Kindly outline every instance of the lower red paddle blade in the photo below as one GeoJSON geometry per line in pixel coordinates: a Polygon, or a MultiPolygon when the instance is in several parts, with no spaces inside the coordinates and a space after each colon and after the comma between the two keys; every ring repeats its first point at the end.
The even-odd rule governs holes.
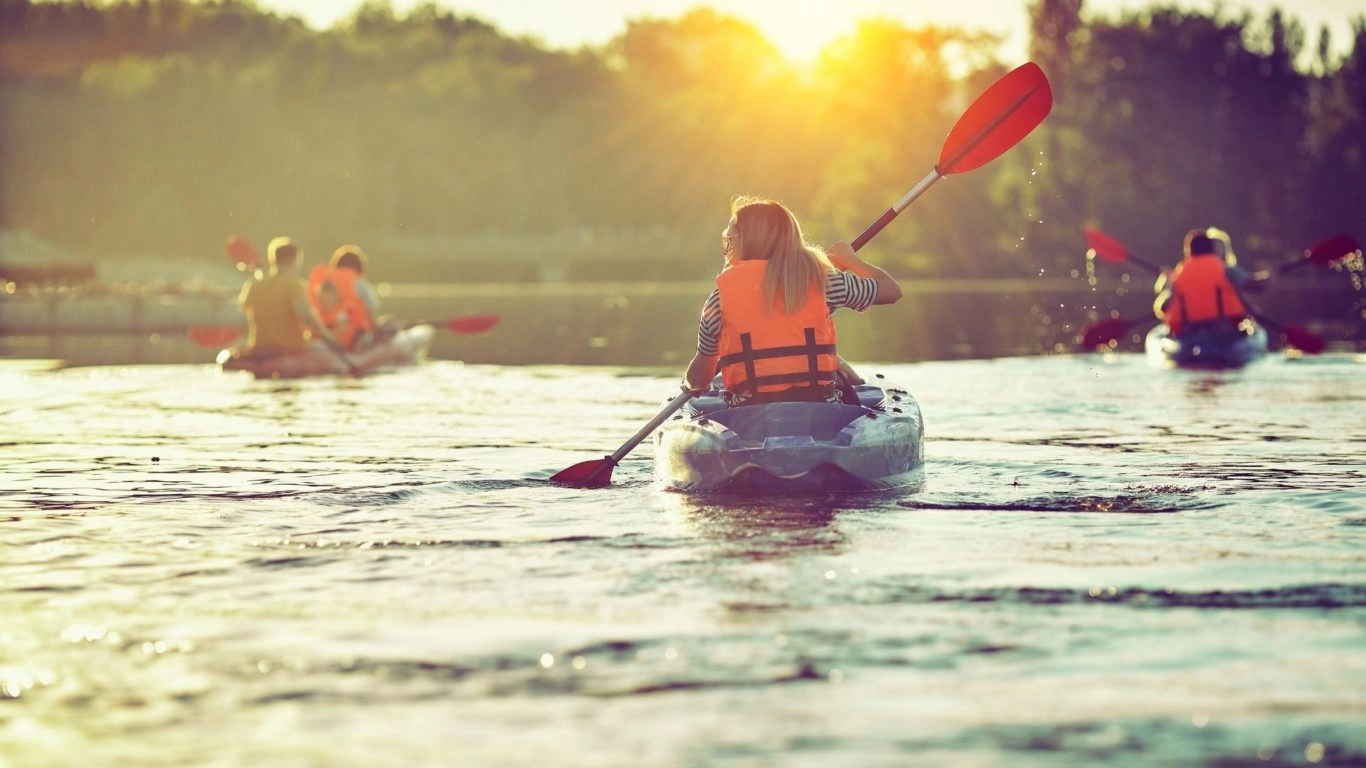
{"type": "Polygon", "coordinates": [[[1085,328],[1080,338],[1080,343],[1083,348],[1088,349],[1109,345],[1117,341],[1129,331],[1130,322],[1121,318],[1115,318],[1093,324],[1085,328]]]}
{"type": "Polygon", "coordinates": [[[610,457],[602,459],[582,462],[562,470],[551,477],[550,481],[586,487],[602,487],[610,484],[612,471],[614,464],[610,457]]]}
{"type": "Polygon", "coordinates": [[[1323,352],[1326,347],[1326,342],[1322,336],[1300,326],[1286,326],[1283,331],[1287,344],[1307,354],[1313,355],[1323,352]]]}
{"type": "Polygon", "coordinates": [[[500,316],[496,314],[486,314],[482,315],[474,315],[454,318],[446,321],[442,324],[446,329],[456,333],[479,333],[489,330],[499,322],[500,316]]]}

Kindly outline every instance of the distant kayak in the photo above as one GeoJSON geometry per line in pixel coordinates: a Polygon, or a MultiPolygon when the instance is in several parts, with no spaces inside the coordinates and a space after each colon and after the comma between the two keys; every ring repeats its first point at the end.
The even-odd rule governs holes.
{"type": "Polygon", "coordinates": [[[856,388],[860,405],[804,402],[783,402],[727,407],[719,392],[712,391],[696,397],[655,432],[655,474],[662,484],[676,491],[760,493],[865,492],[904,487],[917,481],[924,461],[922,413],[916,400],[906,390],[862,384],[856,388]]]}
{"type": "MultiPolygon", "coordinates": [[[[258,378],[290,379],[319,376],[344,375],[348,373],[348,367],[337,354],[325,348],[314,348],[305,352],[262,358],[240,356],[236,349],[224,349],[217,355],[217,361],[224,371],[248,371],[258,378]]],[[[361,373],[367,374],[390,368],[415,364],[424,359],[434,335],[434,328],[429,325],[418,325],[398,331],[392,338],[348,356],[361,373]]]]}
{"type": "Polygon", "coordinates": [[[1189,327],[1179,338],[1171,336],[1167,324],[1160,324],[1150,330],[1145,339],[1145,352],[1150,362],[1160,367],[1211,369],[1239,368],[1266,356],[1268,352],[1268,335],[1265,329],[1250,318],[1236,325],[1226,322],[1205,323],[1189,327]]]}

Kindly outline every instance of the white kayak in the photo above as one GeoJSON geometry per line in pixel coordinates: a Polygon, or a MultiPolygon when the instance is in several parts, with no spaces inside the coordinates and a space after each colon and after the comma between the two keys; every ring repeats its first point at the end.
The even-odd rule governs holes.
{"type": "Polygon", "coordinates": [[[920,405],[906,390],[890,386],[862,385],[855,387],[859,404],[780,402],[728,407],[717,390],[695,397],[655,432],[655,477],[667,488],[692,492],[786,493],[882,491],[912,485],[923,478],[923,423],[920,405]]]}
{"type": "Polygon", "coordinates": [[[1223,321],[1199,324],[1184,330],[1179,337],[1172,336],[1167,324],[1160,324],[1149,331],[1145,338],[1145,353],[1150,363],[1158,367],[1209,369],[1223,369],[1240,368],[1268,355],[1268,334],[1263,327],[1249,318],[1237,324],[1223,321]]]}
{"type": "MultiPolygon", "coordinates": [[[[323,346],[315,346],[304,352],[262,357],[241,355],[237,349],[225,349],[219,352],[216,360],[225,371],[248,371],[259,379],[288,379],[318,376],[344,375],[350,373],[348,367],[336,353],[323,346]]],[[[363,350],[347,355],[360,374],[367,374],[395,367],[415,364],[424,359],[434,335],[434,328],[430,325],[416,325],[399,331],[388,339],[363,350]]]]}

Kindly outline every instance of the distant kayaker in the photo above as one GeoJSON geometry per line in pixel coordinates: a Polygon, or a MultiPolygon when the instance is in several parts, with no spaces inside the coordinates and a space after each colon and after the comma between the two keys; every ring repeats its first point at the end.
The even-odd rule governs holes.
{"type": "Polygon", "coordinates": [[[860,384],[863,380],[836,354],[836,335],[831,313],[841,307],[862,311],[875,304],[892,304],[903,295],[898,282],[885,271],[862,260],[848,243],[838,241],[826,251],[806,243],[795,215],[780,202],[742,195],[732,200],[730,218],[721,236],[722,270],[703,305],[699,324],[697,351],[686,371],[683,387],[694,392],[706,391],[719,371],[726,394],[732,405],[779,401],[840,401],[839,384],[860,384]]]}
{"type": "Polygon", "coordinates": [[[308,296],[320,318],[346,350],[359,350],[370,346],[379,340],[393,335],[393,329],[379,318],[380,299],[377,291],[364,275],[368,262],[367,256],[359,246],[347,244],[336,248],[327,266],[317,265],[309,275],[308,296]]]}
{"type": "Polygon", "coordinates": [[[1229,236],[1221,230],[1212,228],[1189,230],[1183,241],[1183,259],[1173,270],[1164,270],[1155,283],[1154,290],[1158,294],[1154,304],[1154,313],[1167,324],[1173,336],[1179,336],[1184,329],[1196,325],[1215,322],[1239,323],[1250,314],[1239,289],[1257,290],[1267,278],[1267,273],[1252,273],[1237,264],[1229,236]]]}
{"type": "Polygon", "coordinates": [[[309,302],[307,291],[299,273],[299,263],[302,258],[302,249],[288,237],[278,237],[269,242],[267,253],[269,271],[266,276],[254,279],[244,285],[238,303],[248,322],[248,339],[238,354],[245,357],[266,358],[306,351],[321,338],[336,342],[323,326],[309,302]]]}

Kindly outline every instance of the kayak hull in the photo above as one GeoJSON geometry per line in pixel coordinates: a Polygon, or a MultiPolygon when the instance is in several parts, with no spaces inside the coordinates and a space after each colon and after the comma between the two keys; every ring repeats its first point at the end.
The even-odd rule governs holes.
{"type": "MultiPolygon", "coordinates": [[[[216,359],[224,371],[247,371],[259,379],[291,379],[311,377],[345,375],[351,371],[336,353],[325,347],[316,345],[305,352],[262,358],[244,357],[235,349],[223,349],[216,359]]],[[[348,355],[360,374],[368,374],[396,367],[416,364],[425,358],[435,332],[431,325],[418,325],[398,331],[393,337],[370,348],[348,355]]]]}
{"type": "Polygon", "coordinates": [[[904,390],[865,385],[856,388],[861,404],[782,402],[727,408],[717,391],[693,398],[676,417],[655,432],[655,475],[666,488],[688,492],[762,494],[830,492],[849,493],[881,491],[914,485],[923,479],[923,420],[918,402],[904,390]]]}
{"type": "Polygon", "coordinates": [[[1167,324],[1160,324],[1149,331],[1145,338],[1145,352],[1149,362],[1156,366],[1170,368],[1225,369],[1240,368],[1266,356],[1268,352],[1268,334],[1263,327],[1249,319],[1236,325],[1222,322],[1203,324],[1189,328],[1178,338],[1172,337],[1167,324]]]}

